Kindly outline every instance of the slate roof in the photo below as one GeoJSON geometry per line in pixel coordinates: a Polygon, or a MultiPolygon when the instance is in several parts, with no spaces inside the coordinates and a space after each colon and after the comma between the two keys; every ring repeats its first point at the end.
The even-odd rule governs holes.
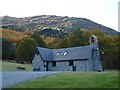
{"type": "Polygon", "coordinates": [[[89,59],[90,56],[93,49],[93,47],[89,45],[90,46],[86,46],[74,47],[70,48],[56,49],[50,49],[38,47],[37,48],[41,55],[43,59],[43,61],[55,61],[70,60],[84,60],[82,59],[86,60],[89,59]],[[66,55],[64,55],[65,53],[66,51],[66,55]]]}
{"type": "Polygon", "coordinates": [[[55,50],[54,48],[53,53],[53,60],[57,60],[55,61],[60,60],[74,60],[85,59],[89,59],[90,54],[92,49],[91,46],[81,46],[79,47],[67,48],[61,49],[57,49],[55,50]],[[57,56],[56,54],[59,52],[62,52],[57,56]],[[65,52],[67,52],[67,55],[64,55],[65,52]]]}
{"type": "Polygon", "coordinates": [[[40,52],[41,56],[44,61],[51,61],[53,57],[52,50],[50,49],[39,47],[37,47],[38,51],[40,52]]]}

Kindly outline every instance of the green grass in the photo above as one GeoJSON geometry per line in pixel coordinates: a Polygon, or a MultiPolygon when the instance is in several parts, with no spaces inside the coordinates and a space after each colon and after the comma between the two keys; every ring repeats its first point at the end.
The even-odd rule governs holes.
{"type": "Polygon", "coordinates": [[[23,83],[18,84],[13,87],[14,88],[118,88],[118,72],[116,71],[109,71],[105,72],[70,72],[64,73],[53,75],[39,79],[23,83]]]}
{"type": "Polygon", "coordinates": [[[15,63],[10,62],[2,61],[2,70],[3,72],[8,71],[31,71],[31,66],[27,64],[23,64],[15,63]],[[19,70],[15,68],[21,65],[25,67],[25,70],[19,70]]]}

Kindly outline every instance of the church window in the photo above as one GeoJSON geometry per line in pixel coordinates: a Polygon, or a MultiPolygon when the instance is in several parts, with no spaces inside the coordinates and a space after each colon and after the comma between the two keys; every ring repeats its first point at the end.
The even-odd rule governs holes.
{"type": "Polygon", "coordinates": [[[69,66],[72,66],[73,65],[73,61],[69,61],[69,66]]]}
{"type": "Polygon", "coordinates": [[[52,66],[56,66],[56,61],[53,61],[52,64],[52,66]]]}

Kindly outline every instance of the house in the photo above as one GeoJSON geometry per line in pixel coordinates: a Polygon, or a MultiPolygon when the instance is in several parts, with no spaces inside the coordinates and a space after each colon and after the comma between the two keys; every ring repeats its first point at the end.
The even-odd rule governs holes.
{"type": "Polygon", "coordinates": [[[35,52],[31,62],[32,62],[32,65],[33,71],[102,71],[102,67],[100,55],[99,56],[98,40],[96,36],[94,35],[92,35],[89,40],[90,44],[91,45],[86,46],[82,46],[69,48],[55,49],[50,49],[39,47],[38,46],[35,52]]]}

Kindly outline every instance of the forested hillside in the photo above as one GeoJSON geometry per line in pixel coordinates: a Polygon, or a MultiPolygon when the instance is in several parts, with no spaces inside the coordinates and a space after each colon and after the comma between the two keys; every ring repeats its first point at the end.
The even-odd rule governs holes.
{"type": "Polygon", "coordinates": [[[0,36],[0,38],[4,38],[11,41],[15,43],[20,40],[26,37],[28,37],[28,35],[22,32],[17,32],[13,30],[5,29],[0,29],[0,32],[2,32],[2,36],[0,36]]]}
{"type": "MultiPolygon", "coordinates": [[[[59,31],[65,34],[67,33],[68,34],[75,31],[78,27],[79,28],[82,30],[92,30],[94,29],[102,31],[104,34],[109,35],[118,35],[118,32],[112,29],[99,24],[88,19],[84,18],[79,18],[73,17],[63,16],[47,15],[40,15],[42,16],[37,16],[29,17],[19,18],[6,16],[2,17],[2,23],[0,23],[0,27],[9,29],[17,31],[22,31],[31,30],[35,32],[36,31],[40,31],[46,29],[51,29],[59,31]]],[[[50,31],[49,34],[51,34],[50,31]]]]}

